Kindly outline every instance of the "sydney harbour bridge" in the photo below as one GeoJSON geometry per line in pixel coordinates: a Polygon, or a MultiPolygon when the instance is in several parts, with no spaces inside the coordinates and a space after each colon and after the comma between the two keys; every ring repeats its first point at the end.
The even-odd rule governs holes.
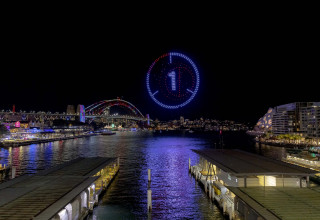
{"type": "Polygon", "coordinates": [[[32,111],[28,112],[24,111],[15,112],[15,110],[3,111],[5,110],[0,111],[0,121],[42,121],[40,122],[57,120],[59,119],[64,120],[69,120],[73,121],[81,119],[82,115],[85,122],[90,123],[94,121],[109,124],[118,124],[122,123],[129,124],[140,122],[149,123],[149,119],[148,115],[144,116],[139,109],[135,107],[132,103],[118,98],[119,99],[103,100],[95,103],[85,107],[83,110],[78,110],[74,112],[65,112],[61,113],[57,112],[53,113],[51,112],[37,111],[39,112],[32,111]]]}
{"type": "Polygon", "coordinates": [[[136,121],[134,122],[140,121],[149,123],[149,119],[148,115],[144,116],[133,104],[127,101],[120,99],[113,99],[111,100],[103,100],[99,102],[93,104],[85,108],[86,120],[90,121],[91,120],[99,121],[105,123],[123,122],[127,123],[131,121],[136,121]]]}

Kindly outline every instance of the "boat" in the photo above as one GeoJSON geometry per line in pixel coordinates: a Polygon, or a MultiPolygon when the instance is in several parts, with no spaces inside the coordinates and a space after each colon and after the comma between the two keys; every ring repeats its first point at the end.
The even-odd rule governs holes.
{"type": "Polygon", "coordinates": [[[113,135],[117,133],[109,130],[105,130],[101,132],[101,135],[113,135]]]}

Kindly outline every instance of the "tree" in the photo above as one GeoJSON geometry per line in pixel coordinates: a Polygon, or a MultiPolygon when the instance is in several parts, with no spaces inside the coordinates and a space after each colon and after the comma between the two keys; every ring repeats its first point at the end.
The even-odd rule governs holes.
{"type": "Polygon", "coordinates": [[[295,140],[295,143],[300,143],[300,142],[302,138],[300,135],[293,135],[293,139],[295,140]]]}

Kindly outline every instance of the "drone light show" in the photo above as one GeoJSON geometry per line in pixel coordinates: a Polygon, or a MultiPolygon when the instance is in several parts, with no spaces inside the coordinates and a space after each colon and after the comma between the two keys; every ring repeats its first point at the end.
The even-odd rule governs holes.
{"type": "Polygon", "coordinates": [[[169,109],[177,109],[183,107],[189,103],[193,100],[199,88],[199,83],[200,79],[198,70],[194,62],[188,57],[183,54],[174,52],[170,52],[162,55],[153,62],[150,67],[147,74],[146,83],[148,92],[153,101],[162,107],[169,109]]]}

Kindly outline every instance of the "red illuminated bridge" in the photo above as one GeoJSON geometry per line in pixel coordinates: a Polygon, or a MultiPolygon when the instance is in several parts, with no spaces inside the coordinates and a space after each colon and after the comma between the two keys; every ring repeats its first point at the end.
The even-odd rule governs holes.
{"type": "Polygon", "coordinates": [[[148,119],[131,103],[127,101],[120,99],[114,99],[110,100],[103,100],[99,102],[93,104],[85,108],[85,112],[86,118],[90,119],[102,119],[106,120],[113,119],[122,119],[138,121],[147,121],[148,119]]]}

